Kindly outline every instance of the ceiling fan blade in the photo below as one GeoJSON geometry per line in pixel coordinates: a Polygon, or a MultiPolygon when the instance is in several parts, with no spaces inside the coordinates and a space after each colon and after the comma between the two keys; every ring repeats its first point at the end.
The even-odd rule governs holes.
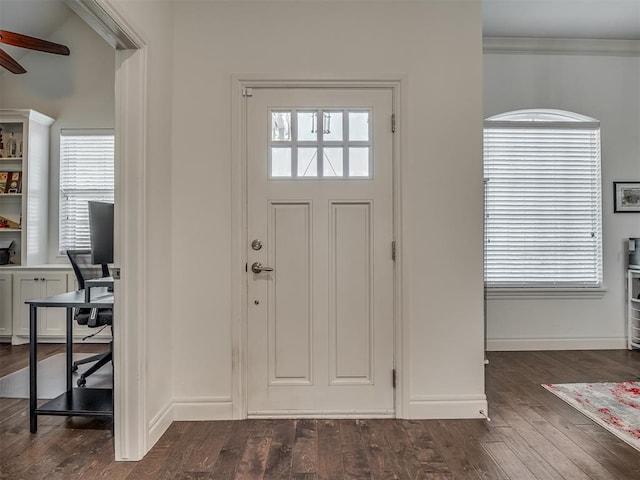
{"type": "Polygon", "coordinates": [[[69,48],[63,45],[47,41],[37,38],[4,30],[0,30],[0,43],[8,44],[13,46],[25,48],[33,50],[62,55],[69,55],[70,53],[69,48]]]}
{"type": "Polygon", "coordinates": [[[26,73],[26,70],[16,61],[8,54],[4,50],[0,49],[0,66],[6,69],[15,74],[21,74],[26,73]]]}

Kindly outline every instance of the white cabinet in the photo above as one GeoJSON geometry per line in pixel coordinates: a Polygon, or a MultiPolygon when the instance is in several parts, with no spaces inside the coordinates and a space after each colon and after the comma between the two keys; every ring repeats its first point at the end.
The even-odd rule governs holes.
{"type": "Polygon", "coordinates": [[[38,265],[47,263],[48,197],[49,165],[49,131],[54,119],[33,110],[0,110],[0,126],[2,139],[0,153],[0,243],[13,241],[13,254],[11,260],[12,265],[38,265]]]}
{"type": "Polygon", "coordinates": [[[6,341],[11,338],[12,332],[12,278],[10,274],[0,272],[0,340],[6,341]]]}
{"type": "MultiPolygon", "coordinates": [[[[24,302],[28,300],[42,298],[67,292],[67,272],[54,272],[33,270],[31,271],[13,274],[13,331],[12,344],[18,344],[27,343],[29,339],[29,306],[24,302]]],[[[65,337],[66,310],[61,308],[40,308],[38,312],[38,341],[59,341],[65,337]]]]}
{"type": "Polygon", "coordinates": [[[627,296],[628,309],[627,313],[628,335],[628,349],[640,349],[640,270],[630,269],[628,271],[627,285],[628,289],[627,296]]]}

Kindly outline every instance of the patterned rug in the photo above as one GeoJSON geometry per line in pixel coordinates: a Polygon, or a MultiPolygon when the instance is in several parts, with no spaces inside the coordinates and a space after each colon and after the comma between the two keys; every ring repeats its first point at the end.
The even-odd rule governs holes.
{"type": "Polygon", "coordinates": [[[586,383],[564,384],[543,384],[542,386],[615,435],[636,449],[640,451],[640,382],[624,382],[622,383],[586,383]]]}

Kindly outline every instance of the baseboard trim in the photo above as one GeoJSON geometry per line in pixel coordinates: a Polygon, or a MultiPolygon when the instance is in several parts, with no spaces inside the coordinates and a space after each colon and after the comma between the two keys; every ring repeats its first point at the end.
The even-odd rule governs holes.
{"type": "Polygon", "coordinates": [[[334,411],[328,410],[258,410],[248,412],[248,418],[260,419],[265,418],[312,418],[335,419],[380,418],[396,418],[393,410],[352,411],[336,410],[334,411]]]}
{"type": "Polygon", "coordinates": [[[627,349],[627,339],[624,337],[612,337],[610,338],[531,338],[509,339],[487,339],[487,351],[522,351],[545,350],[594,350],[627,349]]]}
{"type": "Polygon", "coordinates": [[[475,394],[473,395],[456,395],[446,396],[442,395],[424,396],[412,396],[409,402],[408,419],[452,419],[475,418],[482,418],[487,417],[488,405],[485,394],[475,394]]]}
{"type": "MultiPolygon", "coordinates": [[[[177,399],[168,407],[161,412],[150,422],[149,431],[150,444],[154,444],[167,429],[173,421],[197,421],[228,420],[233,418],[233,407],[231,399],[226,397],[221,398],[177,399]]],[[[430,396],[415,396],[410,399],[408,414],[405,418],[412,419],[446,419],[483,418],[487,416],[488,406],[485,394],[476,395],[430,396]]],[[[298,412],[294,414],[290,411],[258,411],[249,413],[248,418],[302,418],[306,417],[321,418],[394,418],[394,413],[389,411],[354,412],[298,412]]]]}
{"type": "Polygon", "coordinates": [[[231,397],[212,397],[210,398],[195,398],[175,399],[173,405],[173,419],[176,421],[198,421],[221,420],[229,420],[233,418],[233,408],[231,397]]]}
{"type": "Polygon", "coordinates": [[[173,412],[173,404],[169,404],[163,408],[149,423],[147,437],[147,445],[155,445],[156,443],[174,421],[173,412]]]}

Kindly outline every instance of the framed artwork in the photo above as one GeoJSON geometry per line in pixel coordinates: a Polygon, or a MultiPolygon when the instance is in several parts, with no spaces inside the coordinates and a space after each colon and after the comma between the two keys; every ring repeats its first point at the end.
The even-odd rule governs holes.
{"type": "Polygon", "coordinates": [[[632,182],[614,182],[614,213],[640,213],[640,181],[634,181],[632,182]]]}

